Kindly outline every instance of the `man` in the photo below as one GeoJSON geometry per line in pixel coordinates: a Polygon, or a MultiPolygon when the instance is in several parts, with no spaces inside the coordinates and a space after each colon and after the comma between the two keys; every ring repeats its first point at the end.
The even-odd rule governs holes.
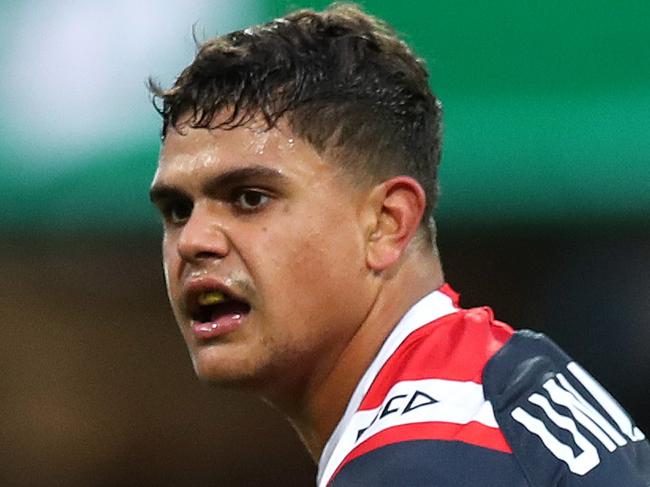
{"type": "Polygon", "coordinates": [[[319,466],[318,485],[409,486],[561,486],[650,485],[650,446],[625,412],[591,377],[544,336],[517,331],[495,320],[488,308],[462,310],[456,295],[445,283],[436,248],[432,214],[437,198],[437,169],[440,157],[441,107],[428,86],[428,74],[410,50],[385,24],[351,6],[335,6],[321,13],[299,11],[272,22],[203,43],[194,61],[167,91],[151,83],[152,93],[162,101],[163,147],[150,195],[164,219],[163,257],[170,302],[200,379],[253,391],[286,414],[319,466]]]}

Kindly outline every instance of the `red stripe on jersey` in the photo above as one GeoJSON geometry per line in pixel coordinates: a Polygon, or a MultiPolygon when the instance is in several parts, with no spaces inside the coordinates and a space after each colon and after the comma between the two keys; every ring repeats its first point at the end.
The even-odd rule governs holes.
{"type": "Polygon", "coordinates": [[[414,423],[392,427],[380,432],[361,443],[346,456],[332,476],[332,480],[346,464],[354,459],[375,449],[395,443],[419,440],[434,440],[457,441],[506,453],[513,453],[503,434],[499,429],[486,426],[478,422],[472,422],[465,424],[461,424],[441,422],[430,422],[428,423],[414,423]]]}
{"type": "Polygon", "coordinates": [[[513,331],[509,326],[494,320],[492,312],[488,307],[462,310],[438,319],[418,329],[409,335],[382,367],[360,405],[359,410],[373,409],[380,406],[392,386],[400,381],[428,379],[433,378],[460,381],[470,381],[481,384],[483,368],[488,361],[505,343],[512,336],[513,331]]]}
{"type": "Polygon", "coordinates": [[[453,289],[450,285],[445,283],[438,290],[450,298],[451,298],[453,305],[458,308],[459,306],[460,294],[453,290],[453,289]]]}

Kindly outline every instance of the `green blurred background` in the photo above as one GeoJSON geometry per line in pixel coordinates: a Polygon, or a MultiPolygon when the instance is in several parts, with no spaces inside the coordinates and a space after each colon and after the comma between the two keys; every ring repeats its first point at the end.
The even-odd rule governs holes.
{"type": "MultiPolygon", "coordinates": [[[[156,162],[160,120],[151,106],[145,83],[149,75],[168,85],[193,56],[192,25],[201,38],[223,33],[278,16],[296,7],[322,8],[326,2],[168,0],[110,1],[0,0],[0,190],[1,260],[5,278],[0,295],[4,324],[0,337],[2,412],[0,484],[12,485],[311,485],[314,469],[286,424],[262,405],[236,393],[208,390],[197,384],[166,304],[159,263],[158,223],[146,197],[156,162]]],[[[466,305],[491,304],[503,320],[548,332],[605,383],[648,431],[650,424],[648,330],[650,311],[650,7],[649,1],[427,1],[401,2],[370,0],[360,3],[393,25],[428,63],[432,87],[445,106],[445,143],[441,178],[442,198],[438,213],[441,249],[449,281],[463,292],[466,305]]]]}
{"type": "MultiPolygon", "coordinates": [[[[604,219],[643,219],[650,210],[650,28],[650,3],[643,1],[516,2],[508,0],[481,2],[448,0],[418,3],[366,2],[368,10],[390,21],[428,62],[433,88],[444,102],[446,113],[445,162],[441,179],[445,193],[440,214],[441,219],[499,222],[561,221],[578,218],[600,223],[604,219]]],[[[149,108],[143,81],[151,74],[167,84],[192,57],[191,25],[196,23],[199,36],[229,31],[282,13],[290,7],[310,4],[249,0],[234,2],[144,2],[136,7],[127,2],[4,2],[0,28],[0,58],[3,68],[1,102],[2,221],[4,228],[20,230],[37,226],[55,230],[136,229],[156,227],[144,198],[158,149],[156,114],[149,108]]],[[[316,8],[327,2],[314,2],[316,8]]]]}

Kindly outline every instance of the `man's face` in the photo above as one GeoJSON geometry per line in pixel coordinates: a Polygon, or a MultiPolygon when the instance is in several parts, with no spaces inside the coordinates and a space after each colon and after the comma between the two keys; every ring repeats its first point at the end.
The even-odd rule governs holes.
{"type": "Polygon", "coordinates": [[[208,381],[273,390],[301,387],[330,367],[368,313],[375,293],[365,258],[366,236],[362,221],[366,192],[356,188],[338,167],[322,159],[308,143],[293,137],[285,126],[267,131],[248,126],[229,130],[183,129],[179,132],[169,128],[152,187],[152,198],[164,216],[163,260],[169,297],[177,321],[189,349],[198,376],[208,381]]]}

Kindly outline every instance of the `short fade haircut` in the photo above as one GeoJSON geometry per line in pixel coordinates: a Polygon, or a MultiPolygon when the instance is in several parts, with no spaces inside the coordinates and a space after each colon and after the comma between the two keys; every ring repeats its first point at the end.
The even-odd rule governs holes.
{"type": "Polygon", "coordinates": [[[231,129],[247,124],[260,115],[269,130],[284,118],[294,134],[311,144],[320,155],[327,154],[358,180],[375,183],[397,175],[411,176],[421,184],[426,194],[426,208],[421,224],[431,244],[435,234],[432,217],[438,195],[438,170],[441,148],[441,105],[430,89],[424,64],[385,22],[365,13],[355,4],[334,4],[322,12],[299,10],[265,24],[213,38],[199,45],[195,59],[180,75],[170,89],[163,89],[150,78],[149,88],[153,95],[154,105],[163,118],[162,133],[163,141],[170,125],[178,129],[181,122],[195,128],[231,129]],[[226,112],[226,117],[215,116],[226,112]]]}

